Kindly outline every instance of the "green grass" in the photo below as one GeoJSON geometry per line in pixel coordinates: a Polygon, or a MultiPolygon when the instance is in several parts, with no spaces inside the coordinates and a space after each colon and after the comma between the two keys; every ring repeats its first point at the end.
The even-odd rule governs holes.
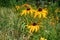
{"type": "Polygon", "coordinates": [[[60,40],[60,23],[56,23],[56,20],[53,20],[55,23],[54,25],[49,25],[48,22],[50,22],[52,18],[51,16],[47,16],[50,17],[50,18],[47,19],[41,19],[41,21],[43,24],[41,26],[44,26],[40,28],[39,32],[36,33],[36,32],[32,33],[32,34],[28,33],[29,30],[26,29],[25,26],[26,24],[29,24],[32,21],[32,22],[37,22],[37,21],[40,21],[38,19],[35,20],[35,19],[32,19],[32,17],[29,18],[29,17],[20,16],[20,13],[19,12],[16,12],[16,9],[13,8],[5,8],[5,7],[2,7],[0,8],[0,40],[39,40],[40,37],[43,37],[46,38],[47,40],[60,40]],[[32,20],[31,19],[32,19],[32,20]]]}

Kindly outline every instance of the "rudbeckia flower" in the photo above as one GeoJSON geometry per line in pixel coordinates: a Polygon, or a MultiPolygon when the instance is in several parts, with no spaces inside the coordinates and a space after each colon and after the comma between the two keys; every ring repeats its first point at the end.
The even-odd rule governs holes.
{"type": "Polygon", "coordinates": [[[16,10],[19,10],[20,8],[21,7],[17,5],[16,8],[16,10]]]}
{"type": "Polygon", "coordinates": [[[33,14],[35,10],[31,8],[27,8],[26,10],[22,10],[21,17],[22,15],[31,14],[32,15],[33,14]]]}
{"type": "Polygon", "coordinates": [[[38,15],[39,18],[43,18],[41,17],[46,18],[48,11],[44,9],[40,8],[36,11],[35,12],[34,17],[35,19],[38,15]]]}
{"type": "Polygon", "coordinates": [[[46,39],[42,37],[41,36],[40,40],[48,40],[46,39]]]}
{"type": "Polygon", "coordinates": [[[38,32],[39,28],[39,25],[35,23],[33,23],[31,24],[26,26],[29,30],[30,33],[35,32],[33,31],[38,32]]]}

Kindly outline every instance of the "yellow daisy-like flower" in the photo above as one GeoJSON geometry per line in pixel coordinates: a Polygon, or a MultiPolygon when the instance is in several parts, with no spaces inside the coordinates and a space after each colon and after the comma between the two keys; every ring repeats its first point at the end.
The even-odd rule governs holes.
{"type": "Polygon", "coordinates": [[[40,26],[35,23],[31,24],[26,26],[29,30],[30,33],[35,32],[33,31],[38,32],[39,28],[39,27],[40,26]]]}
{"type": "Polygon", "coordinates": [[[48,40],[46,39],[42,37],[41,36],[40,40],[48,40]]]}
{"type": "Polygon", "coordinates": [[[31,14],[32,15],[33,14],[35,10],[34,10],[31,8],[27,8],[26,10],[22,10],[21,17],[22,15],[31,14]]]}
{"type": "Polygon", "coordinates": [[[16,8],[18,11],[20,8],[20,6],[17,5],[16,8]]]}
{"type": "Polygon", "coordinates": [[[35,12],[34,18],[36,18],[38,16],[39,18],[43,18],[41,17],[45,18],[47,17],[47,15],[48,11],[44,9],[40,8],[36,11],[35,12]]]}

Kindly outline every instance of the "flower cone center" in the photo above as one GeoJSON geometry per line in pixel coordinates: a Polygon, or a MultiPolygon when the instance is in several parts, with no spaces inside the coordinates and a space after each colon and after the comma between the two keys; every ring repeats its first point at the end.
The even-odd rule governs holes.
{"type": "Polygon", "coordinates": [[[34,23],[31,25],[35,26],[38,24],[34,23]]]}
{"type": "Polygon", "coordinates": [[[30,10],[30,8],[27,8],[27,10],[30,10]]]}
{"type": "Polygon", "coordinates": [[[39,8],[38,11],[42,11],[42,8],[39,8]]]}

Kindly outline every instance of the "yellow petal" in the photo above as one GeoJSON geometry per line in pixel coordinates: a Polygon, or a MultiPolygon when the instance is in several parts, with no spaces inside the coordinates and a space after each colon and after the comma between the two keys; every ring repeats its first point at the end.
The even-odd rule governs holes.
{"type": "Polygon", "coordinates": [[[42,14],[39,14],[39,18],[43,17],[42,16],[42,14]]]}
{"type": "Polygon", "coordinates": [[[33,15],[33,10],[30,10],[31,16],[33,15]]]}
{"type": "Polygon", "coordinates": [[[34,32],[34,29],[32,25],[29,32],[31,33],[34,32]]]}
{"type": "Polygon", "coordinates": [[[31,11],[27,11],[27,14],[31,13],[29,12],[31,11]]]}
{"type": "Polygon", "coordinates": [[[34,32],[34,28],[32,28],[32,32],[34,32]]]}
{"type": "Polygon", "coordinates": [[[21,14],[21,16],[24,15],[26,15],[26,10],[23,10],[21,14]]]}
{"type": "Polygon", "coordinates": [[[34,17],[35,19],[38,15],[38,13],[35,13],[34,17]]]}
{"type": "Polygon", "coordinates": [[[27,26],[28,29],[32,28],[30,27],[32,26],[27,26]]]}
{"type": "Polygon", "coordinates": [[[39,29],[39,26],[36,26],[36,33],[39,29]]]}
{"type": "Polygon", "coordinates": [[[36,33],[38,30],[38,28],[35,28],[36,33]]]}
{"type": "Polygon", "coordinates": [[[43,14],[43,18],[47,18],[47,14],[43,13],[42,16],[43,14]]]}

